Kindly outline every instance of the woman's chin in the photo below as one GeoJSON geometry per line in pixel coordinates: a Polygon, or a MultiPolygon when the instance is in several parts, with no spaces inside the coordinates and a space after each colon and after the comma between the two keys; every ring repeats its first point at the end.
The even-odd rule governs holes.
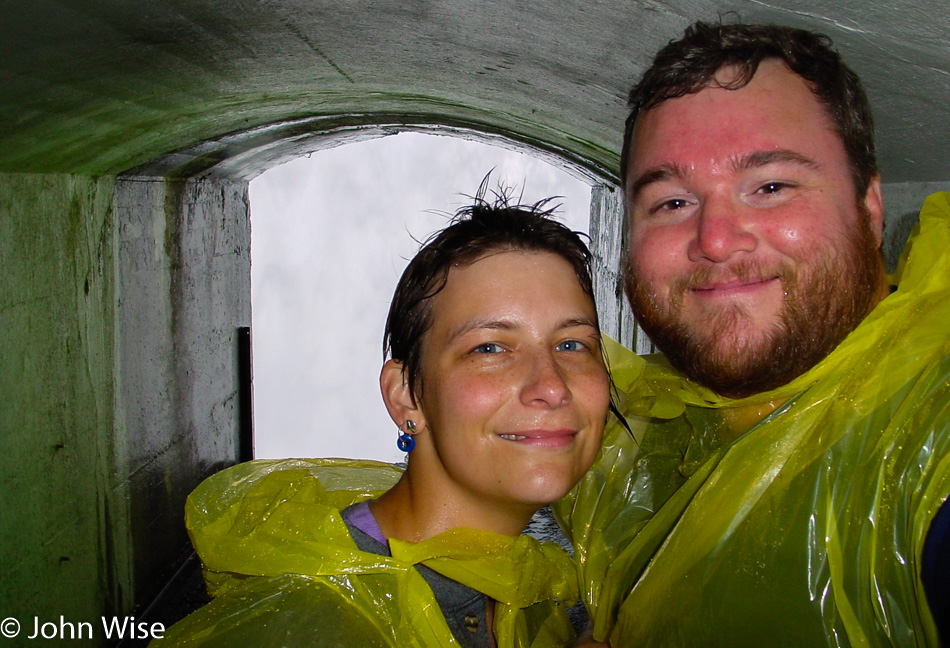
{"type": "Polygon", "coordinates": [[[527,502],[539,509],[551,504],[565,496],[571,489],[576,481],[561,474],[537,478],[527,485],[522,494],[527,502]]]}

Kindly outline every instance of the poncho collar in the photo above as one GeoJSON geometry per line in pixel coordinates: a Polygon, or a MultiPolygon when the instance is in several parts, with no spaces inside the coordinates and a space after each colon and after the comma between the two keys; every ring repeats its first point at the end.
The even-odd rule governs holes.
{"type": "Polygon", "coordinates": [[[579,596],[572,558],[553,543],[540,543],[528,536],[513,537],[469,529],[454,529],[418,543],[390,541],[392,558],[358,550],[339,512],[350,504],[381,494],[386,488],[371,490],[363,485],[395,483],[400,471],[391,465],[368,461],[332,460],[287,460],[243,463],[208,479],[189,498],[187,512],[189,533],[205,567],[209,587],[221,592],[249,576],[275,576],[283,574],[318,576],[409,571],[421,563],[500,602],[518,608],[551,599],[574,602],[579,596]]]}

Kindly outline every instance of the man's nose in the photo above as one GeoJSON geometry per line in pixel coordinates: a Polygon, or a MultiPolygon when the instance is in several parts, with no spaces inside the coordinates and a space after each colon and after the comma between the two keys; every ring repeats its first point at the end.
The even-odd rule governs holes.
{"type": "Polygon", "coordinates": [[[705,260],[716,263],[728,261],[736,254],[756,250],[757,238],[749,228],[748,208],[725,196],[711,196],[703,201],[697,216],[695,235],[689,246],[688,253],[691,261],[705,260]]]}
{"type": "Polygon", "coordinates": [[[535,354],[528,366],[521,394],[522,402],[527,405],[550,407],[558,407],[570,402],[572,395],[564,374],[564,369],[558,365],[554,351],[544,350],[535,354]]]}

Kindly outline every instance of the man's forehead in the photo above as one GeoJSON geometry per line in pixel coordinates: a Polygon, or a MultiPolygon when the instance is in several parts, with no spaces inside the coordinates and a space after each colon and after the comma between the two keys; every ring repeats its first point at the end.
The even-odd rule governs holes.
{"type": "Polygon", "coordinates": [[[629,187],[647,168],[683,162],[674,159],[677,154],[686,152],[701,159],[707,154],[709,160],[746,155],[753,151],[785,148],[795,150],[788,142],[798,139],[807,144],[807,133],[820,129],[840,139],[827,112],[804,79],[787,68],[781,61],[769,60],[762,63],[749,83],[737,88],[727,85],[736,78],[736,70],[731,68],[718,73],[718,83],[708,84],[696,92],[665,100],[639,115],[631,134],[627,182],[629,187]]]}

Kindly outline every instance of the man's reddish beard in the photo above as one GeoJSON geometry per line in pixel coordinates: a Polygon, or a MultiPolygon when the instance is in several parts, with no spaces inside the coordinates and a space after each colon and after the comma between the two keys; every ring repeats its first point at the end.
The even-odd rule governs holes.
{"type": "Polygon", "coordinates": [[[820,362],[866,317],[880,298],[884,278],[883,261],[875,241],[864,206],[860,204],[859,225],[845,241],[846,249],[821,248],[821,257],[808,271],[796,273],[791,267],[765,270],[751,263],[735,264],[729,268],[730,276],[740,278],[779,276],[786,296],[778,321],[768,330],[762,331],[754,338],[737,339],[737,323],[752,316],[737,304],[700,321],[685,321],[681,314],[682,297],[686,291],[713,278],[715,272],[708,267],[695,270],[671,287],[669,305],[658,304],[651,286],[639,281],[632,261],[627,264],[625,275],[626,291],[638,324],[675,367],[695,381],[722,395],[738,398],[770,390],[786,384],[820,362]]]}

